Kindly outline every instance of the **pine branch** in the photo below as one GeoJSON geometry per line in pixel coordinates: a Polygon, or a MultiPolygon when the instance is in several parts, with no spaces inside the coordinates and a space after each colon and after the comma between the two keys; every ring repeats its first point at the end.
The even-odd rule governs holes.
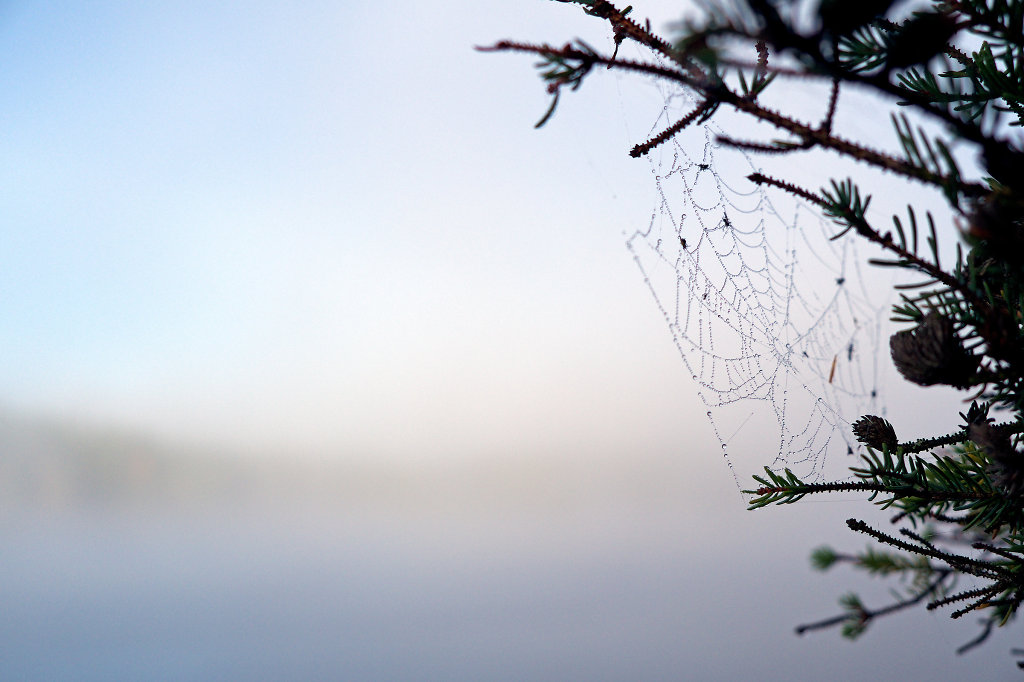
{"type": "MultiPolygon", "coordinates": [[[[736,93],[717,80],[700,70],[692,69],[685,73],[675,69],[654,64],[612,58],[568,45],[561,48],[508,41],[501,41],[490,47],[477,47],[481,51],[517,51],[534,53],[550,60],[577,61],[588,70],[592,65],[601,64],[622,70],[638,72],[672,81],[696,91],[707,101],[718,105],[725,104],[798,137],[808,148],[818,146],[903,176],[942,188],[948,187],[951,179],[886,154],[835,136],[831,132],[802,123],[736,93]]],[[[958,187],[967,196],[981,196],[987,189],[979,184],[960,181],[958,187]]]]}
{"type": "MultiPolygon", "coordinates": [[[[958,137],[979,146],[986,160],[998,166],[1007,167],[1024,163],[1024,154],[1007,141],[987,135],[975,121],[964,119],[944,106],[936,106],[928,97],[901,84],[891,82],[889,69],[873,74],[857,73],[825,57],[813,37],[802,36],[789,27],[779,16],[777,11],[765,0],[750,0],[750,7],[760,15],[768,25],[756,34],[734,26],[722,30],[739,39],[753,40],[765,40],[779,51],[796,53],[810,63],[807,72],[846,82],[859,84],[896,98],[902,104],[911,105],[949,126],[958,137]]],[[[977,196],[984,193],[984,189],[972,184],[968,189],[968,194],[977,196]]]]}
{"type": "Polygon", "coordinates": [[[950,580],[952,572],[947,569],[939,568],[935,569],[937,577],[930,582],[914,596],[908,599],[899,601],[878,609],[868,609],[858,602],[858,608],[852,613],[842,614],[815,622],[800,625],[795,628],[796,633],[800,635],[811,631],[824,629],[845,623],[857,622],[860,631],[867,627],[870,621],[915,606],[940,590],[944,584],[950,580]]]}
{"type": "Polygon", "coordinates": [[[932,213],[920,242],[914,208],[908,207],[909,224],[893,216],[894,232],[880,232],[866,217],[870,198],[848,179],[815,192],[761,172],[748,176],[753,183],[777,188],[816,208],[840,226],[834,239],[850,232],[881,247],[888,255],[870,263],[913,270],[925,280],[901,287],[928,290],[902,295],[893,318],[916,326],[895,335],[889,346],[903,378],[924,385],[942,383],[976,391],[986,402],[963,415],[966,425],[952,433],[900,443],[888,421],[868,414],[852,425],[857,439],[868,446],[863,465],[851,468],[857,480],[806,484],[787,469],[758,476],[748,508],[793,503],[812,493],[863,492],[878,505],[900,509],[891,521],[913,524],[892,536],[851,518],[848,526],[897,551],[869,551],[857,556],[818,551],[815,560],[821,569],[842,560],[874,574],[912,576],[912,596],[877,610],[869,610],[854,596],[843,597],[844,615],[799,627],[798,632],[841,624],[845,636],[858,636],[872,619],[932,598],[929,609],[960,603],[954,618],[986,606],[983,634],[960,650],[982,642],[994,626],[1012,618],[1024,598],[1024,548],[1024,418],[1024,375],[1024,170],[1021,140],[1003,135],[1007,117],[1024,124],[1024,1],[947,0],[896,22],[871,11],[841,31],[822,14],[822,30],[797,29],[780,13],[787,5],[769,0],[709,1],[704,25],[689,24],[674,45],[627,17],[631,9],[620,10],[605,0],[562,0],[610,23],[615,50],[609,58],[579,41],[561,48],[505,41],[487,49],[536,53],[552,101],[542,123],[554,112],[562,87],[577,88],[597,65],[645,75],[695,93],[700,104],[674,124],[633,148],[630,155],[642,156],[688,127],[705,121],[724,105],[775,127],[781,140],[748,141],[723,133],[717,143],[748,151],[775,155],[818,148],[942,190],[966,238],[951,267],[943,268],[932,213]],[[893,120],[903,155],[880,151],[832,132],[842,85],[864,86],[948,127],[947,136],[931,136],[901,115],[893,120]],[[815,125],[764,105],[758,97],[776,77],[827,78],[831,85],[822,117],[815,125]],[[984,183],[963,178],[951,149],[963,142],[980,152],[988,177],[984,183]],[[628,39],[648,48],[666,61],[618,60],[619,45],[628,39]],[[953,36],[966,28],[987,40],[970,56],[953,43],[953,36]],[[755,61],[733,59],[721,47],[734,38],[757,51],[755,61]],[[991,582],[952,595],[945,591],[962,574],[991,582]],[[1015,415],[998,425],[987,416],[990,407],[1009,407],[1015,415]],[[916,454],[958,445],[955,456],[933,452],[934,460],[916,454]],[[936,534],[936,521],[956,529],[952,540],[936,534]],[[947,549],[959,541],[981,554],[970,556],[947,549]],[[942,59],[944,72],[928,66],[942,59]],[[928,26],[936,30],[907,39],[928,26]]]}
{"type": "Polygon", "coordinates": [[[851,530],[864,533],[883,543],[912,553],[930,557],[944,562],[957,570],[981,577],[990,577],[997,576],[1004,579],[1013,580],[1013,575],[1005,569],[995,566],[988,562],[981,561],[964,556],[956,555],[932,548],[916,546],[872,528],[862,521],[851,518],[846,521],[851,530]]]}
{"type": "MultiPolygon", "coordinates": [[[[941,437],[923,438],[898,445],[906,454],[922,452],[936,448],[962,443],[969,440],[966,427],[959,431],[941,437]]],[[[1018,422],[1005,422],[996,426],[1003,429],[1012,434],[1024,433],[1024,423],[1018,422]]]]}
{"type": "Polygon", "coordinates": [[[706,101],[699,105],[692,111],[670,127],[643,143],[636,145],[630,152],[630,156],[637,158],[647,153],[670,139],[683,129],[695,122],[701,122],[713,113],[716,107],[712,104],[706,101]]]}

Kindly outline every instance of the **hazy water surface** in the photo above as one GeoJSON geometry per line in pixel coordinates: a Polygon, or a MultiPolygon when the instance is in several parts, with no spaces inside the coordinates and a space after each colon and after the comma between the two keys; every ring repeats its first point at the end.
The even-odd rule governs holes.
{"type": "MultiPolygon", "coordinates": [[[[734,679],[759,674],[764,679],[827,679],[834,666],[846,666],[849,679],[867,679],[885,669],[888,679],[914,679],[924,666],[935,679],[953,679],[972,667],[946,653],[939,662],[926,659],[959,643],[951,639],[908,657],[898,654],[903,624],[880,624],[876,637],[857,648],[831,633],[799,640],[789,628],[803,617],[826,615],[832,609],[784,608],[801,590],[789,574],[804,568],[767,557],[760,568],[734,550],[719,555],[687,532],[684,520],[654,513],[595,511],[589,519],[559,520],[520,511],[459,518],[404,513],[336,516],[324,509],[250,508],[194,516],[150,513],[127,518],[103,516],[37,521],[5,530],[0,585],[1,678],[15,680],[207,679],[482,680],[565,679],[610,680],[734,679]]],[[[984,659],[992,673],[1011,675],[1007,660],[984,659]]]]}
{"type": "MultiPolygon", "coordinates": [[[[866,544],[845,530],[844,518],[865,512],[863,503],[802,504],[747,513],[729,475],[702,476],[694,465],[676,457],[520,462],[489,459],[432,470],[272,464],[171,456],[145,443],[98,440],[1,423],[5,454],[0,471],[0,680],[361,680],[1012,679],[1011,636],[1002,632],[986,650],[960,658],[951,652],[977,632],[942,615],[914,612],[881,621],[856,645],[840,639],[835,631],[796,638],[794,625],[835,614],[838,595],[866,584],[848,572],[813,574],[806,559],[811,548],[827,540],[850,552],[866,544]]],[[[887,601],[886,585],[873,585],[863,595],[875,606],[887,601]]]]}

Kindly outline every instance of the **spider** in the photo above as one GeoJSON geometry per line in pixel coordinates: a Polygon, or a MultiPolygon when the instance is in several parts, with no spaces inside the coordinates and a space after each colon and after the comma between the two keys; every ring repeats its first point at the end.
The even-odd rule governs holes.
{"type": "Polygon", "coordinates": [[[680,237],[679,239],[682,249],[686,250],[687,248],[687,242],[685,238],[684,237],[680,237]]]}

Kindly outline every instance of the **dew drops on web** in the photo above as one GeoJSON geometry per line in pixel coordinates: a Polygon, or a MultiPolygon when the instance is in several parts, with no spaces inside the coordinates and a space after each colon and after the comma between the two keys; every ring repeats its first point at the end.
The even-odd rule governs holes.
{"type": "MultiPolygon", "coordinates": [[[[649,223],[629,236],[627,244],[660,311],[664,315],[680,355],[694,381],[726,460],[741,490],[765,466],[786,467],[808,481],[847,475],[849,453],[861,453],[849,425],[863,414],[881,414],[877,357],[881,351],[889,310],[888,289],[870,290],[862,271],[868,269],[854,239],[830,240],[835,228],[812,209],[779,192],[769,192],[745,179],[756,167],[745,153],[717,144],[718,130],[709,124],[680,133],[648,155],[656,185],[656,204],[649,223]],[[833,471],[825,468],[830,462],[839,466],[833,471]]],[[[670,124],[668,104],[654,130],[670,124]]]]}

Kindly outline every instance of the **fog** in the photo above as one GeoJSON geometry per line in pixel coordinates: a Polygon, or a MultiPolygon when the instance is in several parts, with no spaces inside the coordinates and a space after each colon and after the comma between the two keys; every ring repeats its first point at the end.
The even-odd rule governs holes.
{"type": "MultiPolygon", "coordinates": [[[[880,621],[856,644],[831,631],[796,637],[794,626],[835,614],[838,596],[855,587],[875,606],[890,600],[886,588],[848,572],[812,573],[807,554],[825,541],[850,552],[867,545],[843,525],[849,515],[886,523],[861,501],[835,499],[749,513],[675,347],[623,242],[655,205],[650,169],[626,156],[663,104],[656,90],[605,74],[564,100],[548,127],[532,129],[548,103],[528,58],[476,53],[471,47],[508,37],[563,42],[573,35],[610,45],[601,22],[557,3],[173,3],[8,3],[0,14],[0,81],[6,92],[0,138],[0,204],[5,226],[0,246],[0,633],[0,677],[7,679],[451,679],[947,679],[1007,677],[1013,666],[1005,632],[983,650],[958,658],[952,651],[976,632],[941,613],[914,612],[880,621]]],[[[675,2],[637,9],[661,26],[679,14],[675,2]]],[[[900,399],[900,416],[926,431],[928,415],[900,399]]]]}

